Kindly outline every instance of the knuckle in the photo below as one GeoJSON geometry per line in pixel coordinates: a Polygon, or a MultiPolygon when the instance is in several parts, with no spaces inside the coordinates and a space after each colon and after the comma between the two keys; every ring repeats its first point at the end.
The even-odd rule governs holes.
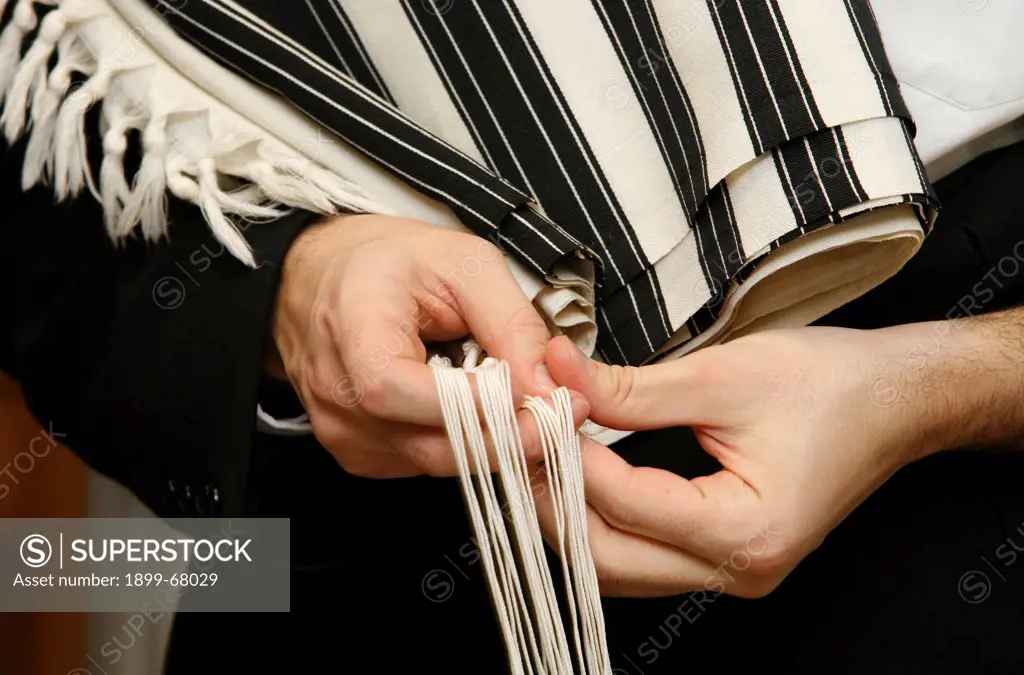
{"type": "Polygon", "coordinates": [[[738,597],[750,599],[758,599],[766,597],[776,590],[777,590],[787,575],[780,573],[751,573],[744,577],[741,583],[737,584],[733,594],[738,597]]]}
{"type": "Polygon", "coordinates": [[[439,478],[449,476],[448,462],[438,447],[430,445],[418,444],[414,444],[407,450],[406,454],[416,467],[420,469],[425,475],[439,478]]]}
{"type": "Polygon", "coordinates": [[[608,374],[611,387],[611,403],[617,406],[625,406],[629,404],[633,395],[636,390],[640,373],[640,369],[628,366],[614,365],[609,367],[608,374]]]}
{"type": "Polygon", "coordinates": [[[784,575],[794,566],[792,553],[780,547],[770,547],[758,555],[751,556],[751,572],[762,577],[780,577],[784,575]]]}
{"type": "Polygon", "coordinates": [[[314,421],[312,425],[313,429],[313,434],[316,439],[324,448],[333,453],[344,445],[344,435],[337,429],[330,425],[321,424],[314,421]]]}
{"type": "Polygon", "coordinates": [[[502,258],[502,252],[490,239],[478,238],[472,244],[471,248],[473,253],[479,257],[483,261],[493,261],[502,258]]]}
{"type": "Polygon", "coordinates": [[[310,417],[314,436],[333,457],[337,463],[347,474],[362,478],[377,478],[379,473],[379,467],[370,459],[373,455],[369,454],[361,449],[367,440],[334,415],[310,412],[310,417]]]}
{"type": "Polygon", "coordinates": [[[769,591],[774,589],[796,566],[801,558],[800,550],[795,540],[774,532],[767,538],[759,528],[755,530],[747,530],[754,533],[747,536],[744,543],[744,548],[750,559],[749,575],[759,584],[767,586],[769,591]]]}
{"type": "Polygon", "coordinates": [[[333,383],[336,378],[326,369],[314,366],[314,367],[306,369],[304,376],[306,387],[315,401],[320,403],[329,404],[332,400],[332,393],[333,383]]]}
{"type": "Polygon", "coordinates": [[[694,381],[709,385],[718,381],[725,375],[725,370],[732,361],[728,358],[719,358],[721,345],[711,345],[707,349],[699,351],[694,354],[695,358],[685,362],[688,366],[690,378],[694,381]]]}
{"type": "Polygon", "coordinates": [[[379,474],[373,465],[358,458],[349,456],[343,456],[335,455],[335,459],[344,471],[350,475],[360,478],[376,478],[379,474]]]}
{"type": "Polygon", "coordinates": [[[360,406],[364,411],[374,417],[386,417],[390,411],[390,398],[387,386],[379,379],[371,378],[363,384],[360,406]]]}
{"type": "Polygon", "coordinates": [[[547,326],[535,308],[524,300],[524,303],[512,311],[505,323],[505,329],[511,333],[529,332],[532,335],[536,335],[539,343],[545,343],[548,335],[547,326]]]}
{"type": "Polygon", "coordinates": [[[636,518],[634,510],[630,507],[626,500],[614,498],[609,498],[601,507],[601,514],[609,524],[616,529],[620,530],[631,531],[635,524],[636,518]]]}

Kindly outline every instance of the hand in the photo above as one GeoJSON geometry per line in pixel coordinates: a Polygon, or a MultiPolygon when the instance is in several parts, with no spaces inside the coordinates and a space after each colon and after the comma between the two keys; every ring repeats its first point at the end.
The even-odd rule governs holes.
{"type": "MultiPolygon", "coordinates": [[[[615,429],[634,430],[690,425],[702,447],[724,467],[716,474],[689,480],[659,469],[631,466],[608,448],[584,439],[583,457],[589,516],[589,535],[603,594],[637,596],[674,594],[697,590],[756,598],[769,592],[855,507],[900,467],[933,447],[921,432],[920,402],[887,405],[876,396],[879,374],[889,372],[907,342],[882,331],[811,328],[763,333],[705,349],[669,363],[639,368],[608,367],[588,359],[562,337],[550,343],[546,361],[556,381],[582,393],[590,402],[592,420],[615,429]]],[[[549,539],[553,530],[551,504],[541,499],[540,514],[549,539]]]]}
{"type": "MultiPolygon", "coordinates": [[[[411,220],[377,215],[335,217],[308,229],[297,239],[286,257],[272,332],[284,372],[304,404],[317,438],[349,473],[381,478],[420,475],[452,475],[458,472],[445,432],[434,376],[426,361],[428,343],[454,340],[472,334],[489,355],[509,361],[518,394],[542,395],[555,388],[541,361],[550,336],[545,324],[522,292],[499,252],[488,240],[411,220]]],[[[538,432],[530,414],[523,412],[519,418],[528,459],[537,460],[541,454],[538,432]]],[[[587,416],[587,403],[578,397],[573,401],[578,424],[587,416]]]]}

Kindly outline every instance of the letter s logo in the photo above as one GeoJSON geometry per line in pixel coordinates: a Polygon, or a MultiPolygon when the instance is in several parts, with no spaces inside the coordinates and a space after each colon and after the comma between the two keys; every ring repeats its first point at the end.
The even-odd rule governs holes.
{"type": "Polygon", "coordinates": [[[52,556],[52,546],[46,537],[37,534],[33,534],[25,538],[22,543],[20,549],[21,558],[26,565],[33,568],[39,568],[47,564],[52,556]]]}

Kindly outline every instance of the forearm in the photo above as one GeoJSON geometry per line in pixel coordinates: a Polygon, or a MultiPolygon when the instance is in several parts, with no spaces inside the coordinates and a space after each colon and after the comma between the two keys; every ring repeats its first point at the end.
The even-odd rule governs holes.
{"type": "Polygon", "coordinates": [[[868,332],[880,356],[869,393],[873,403],[889,410],[894,428],[906,433],[910,460],[940,451],[962,447],[1024,444],[1024,307],[1003,312],[961,319],[905,325],[868,332]]]}

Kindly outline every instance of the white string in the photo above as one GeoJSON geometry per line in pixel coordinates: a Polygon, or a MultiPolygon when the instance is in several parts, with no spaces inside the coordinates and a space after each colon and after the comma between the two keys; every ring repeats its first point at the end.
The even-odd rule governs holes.
{"type": "Polygon", "coordinates": [[[573,638],[571,650],[559,608],[557,594],[547,560],[536,509],[534,486],[544,482],[532,480],[526,460],[512,396],[511,376],[508,364],[489,357],[478,363],[483,351],[472,340],[463,346],[462,368],[453,367],[449,358],[431,358],[446,427],[459,473],[460,482],[509,660],[510,672],[518,674],[572,675],[575,665],[582,674],[609,675],[611,671],[597,580],[586,532],[586,511],[580,446],[574,423],[569,392],[564,387],[553,392],[551,401],[529,396],[523,405],[536,419],[544,454],[547,494],[554,506],[558,545],[573,638]],[[491,475],[492,465],[469,379],[470,371],[474,376],[497,476],[491,475]],[[507,504],[502,506],[495,480],[499,482],[507,504]]]}
{"type": "Polygon", "coordinates": [[[541,431],[548,477],[548,484],[555,508],[560,550],[568,603],[572,614],[573,626],[581,672],[594,673],[610,673],[611,669],[606,641],[603,614],[595,569],[587,536],[586,507],[582,469],[582,454],[572,415],[571,400],[568,390],[561,388],[552,393],[553,408],[540,398],[527,397],[524,405],[534,416],[541,431]],[[578,653],[581,631],[586,667],[582,665],[584,658],[578,653]],[[570,550],[566,556],[566,544],[570,550]]]}

